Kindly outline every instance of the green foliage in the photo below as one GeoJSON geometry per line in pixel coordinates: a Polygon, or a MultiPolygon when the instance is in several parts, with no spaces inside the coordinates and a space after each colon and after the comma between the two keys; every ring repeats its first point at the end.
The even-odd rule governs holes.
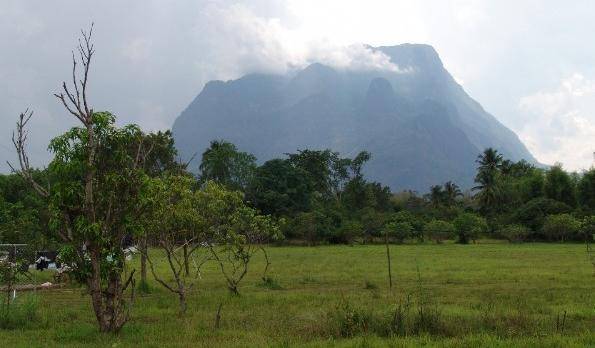
{"type": "Polygon", "coordinates": [[[423,232],[424,230],[424,236],[433,240],[437,243],[442,243],[442,241],[455,236],[455,226],[451,223],[447,221],[439,220],[434,219],[424,225],[423,232]]]}
{"type": "Polygon", "coordinates": [[[246,196],[249,202],[265,214],[281,215],[292,214],[297,212],[309,210],[311,206],[312,194],[308,180],[306,178],[306,172],[302,169],[294,167],[288,160],[275,159],[266,162],[261,166],[256,169],[254,178],[247,190],[246,196]]]}
{"type": "Polygon", "coordinates": [[[400,223],[408,224],[411,228],[411,234],[407,237],[416,237],[421,240],[423,240],[423,229],[424,221],[409,211],[405,210],[400,211],[392,214],[388,216],[387,221],[402,224],[400,223]]]}
{"type": "Polygon", "coordinates": [[[502,155],[498,153],[498,151],[492,148],[488,148],[480,155],[476,161],[479,165],[475,181],[478,184],[472,189],[477,191],[476,198],[480,208],[483,213],[492,213],[496,211],[502,198],[501,191],[501,186],[499,182],[500,170],[503,159],[502,155]]]}
{"type": "Polygon", "coordinates": [[[176,161],[177,149],[175,148],[173,136],[171,130],[164,131],[166,132],[159,131],[155,133],[144,134],[143,141],[145,151],[144,156],[143,166],[146,174],[153,177],[160,175],[165,172],[179,172],[184,170],[185,168],[176,161]]]}
{"type": "Polygon", "coordinates": [[[458,242],[462,244],[467,244],[471,240],[475,241],[480,235],[487,232],[488,228],[487,223],[485,219],[477,215],[469,213],[461,213],[453,222],[458,238],[458,242]]]}
{"type": "Polygon", "coordinates": [[[580,230],[581,226],[581,222],[569,214],[558,214],[556,215],[550,215],[546,217],[544,223],[543,227],[543,231],[546,237],[551,240],[560,241],[564,242],[566,240],[572,239],[576,239],[580,230]]]}
{"type": "Polygon", "coordinates": [[[197,227],[201,224],[200,217],[196,211],[196,204],[193,189],[194,183],[193,179],[188,176],[166,174],[160,177],[151,178],[147,178],[145,183],[142,197],[143,201],[142,204],[145,209],[145,214],[143,218],[143,228],[150,240],[179,242],[195,238],[197,227]]]}
{"type": "Polygon", "coordinates": [[[529,228],[534,232],[541,231],[546,215],[566,213],[570,212],[572,208],[564,203],[542,197],[533,199],[522,205],[512,214],[512,220],[516,223],[522,224],[529,228]]]}
{"type": "Polygon", "coordinates": [[[503,227],[497,231],[499,235],[505,238],[511,242],[523,242],[531,235],[531,230],[523,225],[515,224],[510,224],[512,225],[507,225],[503,227]]]}
{"type": "Polygon", "coordinates": [[[352,244],[355,240],[363,235],[363,225],[358,221],[344,221],[341,225],[330,239],[330,242],[337,243],[352,244]]]}
{"type": "Polygon", "coordinates": [[[413,237],[414,228],[409,222],[403,221],[398,222],[396,221],[392,221],[387,223],[384,227],[384,233],[388,234],[389,238],[396,240],[398,243],[402,243],[407,238],[413,237]]]}
{"type": "Polygon", "coordinates": [[[51,182],[49,197],[50,229],[59,235],[75,250],[76,258],[73,263],[74,271],[79,273],[76,279],[85,280],[89,261],[80,247],[85,244],[101,255],[100,260],[112,260],[102,264],[101,274],[106,278],[122,272],[124,256],[120,245],[124,237],[138,231],[140,222],[135,218],[139,216],[138,208],[141,206],[140,193],[145,181],[145,176],[141,167],[137,166],[137,146],[141,143],[143,135],[137,125],[128,125],[121,128],[115,126],[115,117],[107,112],[94,113],[93,132],[97,146],[93,161],[89,163],[88,133],[86,128],[73,128],[64,134],[53,139],[48,146],[55,156],[48,168],[48,175],[51,182]],[[85,184],[86,176],[90,173],[94,174],[93,196],[89,197],[85,184]]]}
{"type": "Polygon", "coordinates": [[[203,182],[211,180],[226,186],[231,189],[246,189],[253,177],[256,166],[256,157],[248,153],[238,151],[235,145],[229,142],[214,140],[202,155],[202,160],[199,167],[201,180],[203,182]]]}
{"type": "Polygon", "coordinates": [[[581,236],[584,240],[588,242],[593,241],[594,238],[595,240],[595,216],[591,215],[592,216],[586,216],[582,219],[580,228],[581,236]]]}
{"type": "Polygon", "coordinates": [[[196,192],[195,207],[200,219],[200,242],[207,246],[213,259],[219,264],[222,273],[227,282],[229,290],[234,294],[238,294],[238,286],[241,280],[246,276],[251,258],[258,251],[262,244],[283,239],[278,223],[271,216],[259,214],[255,209],[248,206],[244,203],[242,193],[235,191],[230,191],[215,182],[207,182],[203,190],[196,192]]]}
{"type": "Polygon", "coordinates": [[[584,209],[590,212],[595,212],[595,168],[591,168],[589,171],[585,172],[579,182],[578,187],[578,198],[581,205],[584,209]]]}
{"type": "Polygon", "coordinates": [[[369,239],[381,237],[382,235],[382,229],[386,221],[388,215],[386,213],[380,212],[376,210],[371,207],[366,207],[361,212],[360,221],[365,237],[369,239]]]}
{"type": "Polygon", "coordinates": [[[576,206],[576,189],[575,184],[569,174],[563,170],[561,164],[556,164],[547,171],[545,177],[544,189],[545,197],[562,202],[572,207],[576,206]]]}
{"type": "Polygon", "coordinates": [[[290,238],[297,238],[306,241],[310,244],[313,244],[320,240],[324,240],[331,236],[336,226],[332,218],[320,211],[313,211],[311,212],[306,212],[298,213],[290,222],[286,227],[286,235],[290,238]]]}
{"type": "MultiPolygon", "coordinates": [[[[29,186],[27,182],[20,176],[16,174],[6,175],[0,175],[0,242],[5,243],[13,243],[26,244],[39,249],[47,247],[54,244],[51,238],[47,233],[47,205],[29,186]]],[[[40,182],[47,182],[46,172],[37,171],[33,171],[33,177],[40,182]]]]}

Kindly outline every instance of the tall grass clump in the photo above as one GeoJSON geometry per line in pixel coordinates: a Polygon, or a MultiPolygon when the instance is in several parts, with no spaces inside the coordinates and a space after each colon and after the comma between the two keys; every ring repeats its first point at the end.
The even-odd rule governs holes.
{"type": "Polygon", "coordinates": [[[9,305],[4,305],[0,311],[0,329],[11,329],[32,328],[42,320],[39,313],[39,298],[35,295],[27,295],[21,299],[14,301],[9,305]]]}

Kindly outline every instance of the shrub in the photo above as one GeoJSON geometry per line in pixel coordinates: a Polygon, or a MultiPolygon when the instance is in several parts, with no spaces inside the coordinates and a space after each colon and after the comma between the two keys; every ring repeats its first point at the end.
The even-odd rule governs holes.
{"type": "Polygon", "coordinates": [[[479,235],[486,232],[488,228],[487,223],[485,219],[481,217],[471,213],[462,213],[453,221],[458,239],[457,241],[462,244],[467,244],[471,240],[475,241],[479,235]]]}
{"type": "Polygon", "coordinates": [[[544,198],[535,198],[519,207],[513,214],[512,218],[514,222],[527,226],[534,231],[538,231],[542,230],[545,216],[553,214],[569,213],[572,209],[571,207],[564,203],[552,199],[544,198]]]}
{"type": "Polygon", "coordinates": [[[577,238],[581,225],[579,221],[570,214],[558,214],[556,215],[550,215],[545,218],[543,229],[544,235],[550,240],[559,240],[563,242],[568,239],[577,238]]]}
{"type": "Polygon", "coordinates": [[[352,244],[356,238],[361,237],[363,233],[363,225],[356,221],[345,221],[332,235],[329,241],[332,243],[352,244]]]}
{"type": "Polygon", "coordinates": [[[435,219],[425,224],[423,230],[426,237],[430,238],[438,243],[440,243],[444,240],[449,238],[455,235],[455,227],[452,223],[442,220],[435,220],[435,219]]]}
{"type": "Polygon", "coordinates": [[[498,234],[506,239],[511,242],[524,242],[531,233],[530,229],[522,225],[518,224],[510,224],[512,225],[507,225],[501,228],[498,232],[498,234]]]}
{"type": "MultiPolygon", "coordinates": [[[[388,219],[389,222],[402,223],[408,223],[412,228],[412,235],[414,234],[421,233],[424,224],[422,220],[414,215],[410,211],[404,210],[391,215],[388,219]]],[[[423,236],[419,235],[420,239],[423,239],[423,236]]]]}
{"type": "Polygon", "coordinates": [[[405,239],[411,237],[413,233],[413,228],[411,224],[407,222],[390,222],[385,225],[384,229],[385,233],[387,233],[389,237],[395,239],[398,243],[402,243],[405,239]]]}

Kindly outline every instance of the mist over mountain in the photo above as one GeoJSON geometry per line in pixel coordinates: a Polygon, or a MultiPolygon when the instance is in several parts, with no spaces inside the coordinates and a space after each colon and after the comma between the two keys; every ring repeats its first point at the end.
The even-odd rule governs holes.
{"type": "Polygon", "coordinates": [[[481,105],[470,97],[443,66],[438,54],[430,45],[404,44],[399,46],[369,47],[371,51],[380,52],[389,57],[394,69],[377,69],[357,70],[332,67],[316,63],[286,75],[252,74],[230,81],[210,81],[173,124],[174,137],[182,159],[187,160],[197,153],[190,169],[195,171],[202,153],[212,139],[224,139],[237,145],[240,150],[252,153],[262,162],[301,149],[331,149],[345,156],[352,156],[363,150],[371,152],[373,157],[363,170],[369,179],[379,181],[395,190],[410,189],[425,192],[432,185],[451,180],[468,189],[473,183],[476,156],[487,147],[497,148],[507,159],[536,161],[516,135],[483,109],[481,105]]]}

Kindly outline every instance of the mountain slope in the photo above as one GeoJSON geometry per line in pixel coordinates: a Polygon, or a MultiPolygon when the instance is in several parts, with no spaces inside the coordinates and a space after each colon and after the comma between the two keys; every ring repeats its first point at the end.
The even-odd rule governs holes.
{"type": "MultiPolygon", "coordinates": [[[[466,188],[471,186],[475,168],[474,158],[486,147],[494,147],[513,160],[525,159],[531,162],[535,160],[513,132],[506,128],[469,96],[444,68],[432,46],[405,44],[396,46],[371,48],[385,53],[401,70],[389,71],[372,70],[366,71],[340,70],[316,63],[288,76],[253,74],[227,82],[213,81],[206,84],[203,90],[174,122],[173,133],[182,158],[187,160],[194,154],[200,155],[212,139],[224,139],[234,143],[242,150],[255,154],[261,162],[300,149],[332,149],[350,157],[362,150],[370,151],[373,156],[365,171],[368,178],[380,181],[395,190],[410,189],[426,192],[430,185],[452,180],[466,188]]],[[[195,170],[198,164],[192,163],[190,168],[195,170]]]]}

